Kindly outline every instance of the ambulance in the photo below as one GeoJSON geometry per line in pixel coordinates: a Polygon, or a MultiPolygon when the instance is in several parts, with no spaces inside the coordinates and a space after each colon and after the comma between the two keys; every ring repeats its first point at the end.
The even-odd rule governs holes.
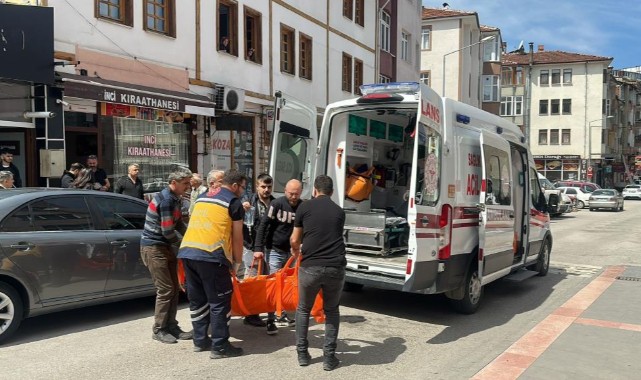
{"type": "Polygon", "coordinates": [[[471,314],[479,307],[485,285],[505,277],[519,281],[536,275],[544,276],[548,271],[553,240],[545,197],[538,180],[532,155],[519,127],[497,116],[471,106],[440,96],[426,85],[412,82],[363,85],[360,97],[327,105],[319,131],[316,110],[280,92],[276,93],[274,124],[269,168],[274,180],[274,194],[281,195],[289,178],[303,181],[303,199],[310,198],[314,177],[324,173],[334,180],[333,200],[346,211],[344,234],[347,250],[346,288],[358,289],[363,286],[426,294],[444,293],[456,311],[471,314]]]}

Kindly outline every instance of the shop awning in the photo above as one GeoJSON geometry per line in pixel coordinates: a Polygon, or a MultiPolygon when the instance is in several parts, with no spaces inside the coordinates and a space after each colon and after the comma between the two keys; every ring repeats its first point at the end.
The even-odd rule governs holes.
{"type": "Polygon", "coordinates": [[[137,85],[91,77],[58,72],[57,75],[64,85],[64,96],[93,100],[100,102],[120,104],[194,114],[198,115],[215,116],[215,104],[207,96],[198,94],[173,91],[137,85]]]}

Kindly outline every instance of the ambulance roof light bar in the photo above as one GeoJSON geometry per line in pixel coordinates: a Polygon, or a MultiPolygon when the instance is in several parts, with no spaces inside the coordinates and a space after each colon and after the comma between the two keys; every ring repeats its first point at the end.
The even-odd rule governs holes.
{"type": "Polygon", "coordinates": [[[382,83],[361,85],[360,88],[362,95],[365,96],[382,93],[391,94],[399,94],[401,93],[414,94],[420,91],[420,84],[417,82],[393,82],[389,83],[382,83]]]}

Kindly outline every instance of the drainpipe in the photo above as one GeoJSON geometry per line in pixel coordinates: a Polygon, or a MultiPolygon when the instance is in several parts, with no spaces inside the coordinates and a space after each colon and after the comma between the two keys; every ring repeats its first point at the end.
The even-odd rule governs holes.
{"type": "Polygon", "coordinates": [[[526,94],[526,115],[524,119],[524,127],[525,137],[529,148],[531,148],[531,143],[530,139],[531,131],[531,106],[532,80],[533,60],[534,62],[533,53],[533,42],[529,42],[529,57],[527,81],[525,89],[526,94]]]}

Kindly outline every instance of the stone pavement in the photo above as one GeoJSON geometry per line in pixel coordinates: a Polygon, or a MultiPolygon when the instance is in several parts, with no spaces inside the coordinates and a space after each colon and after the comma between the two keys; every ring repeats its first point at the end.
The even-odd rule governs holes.
{"type": "Polygon", "coordinates": [[[539,379],[641,379],[641,267],[629,266],[611,266],[570,299],[512,345],[472,378],[478,380],[539,379]]]}

